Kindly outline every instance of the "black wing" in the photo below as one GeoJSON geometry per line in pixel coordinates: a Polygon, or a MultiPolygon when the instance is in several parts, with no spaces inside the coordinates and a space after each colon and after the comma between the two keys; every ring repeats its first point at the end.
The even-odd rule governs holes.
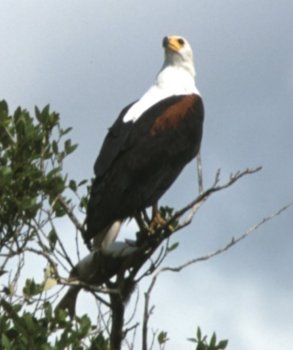
{"type": "Polygon", "coordinates": [[[101,178],[119,155],[120,152],[123,152],[129,133],[131,129],[131,123],[124,123],[123,118],[127,112],[135,102],[133,102],[127,106],[122,110],[114,124],[110,127],[102,146],[99,154],[95,162],[94,169],[96,178],[101,178]]]}

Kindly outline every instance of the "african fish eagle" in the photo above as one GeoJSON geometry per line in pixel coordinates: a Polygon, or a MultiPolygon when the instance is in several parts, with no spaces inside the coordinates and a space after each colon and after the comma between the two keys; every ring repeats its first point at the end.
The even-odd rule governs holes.
{"type": "Polygon", "coordinates": [[[123,221],[128,218],[134,217],[142,210],[155,204],[172,184],[185,166],[198,154],[202,136],[204,113],[203,101],[195,83],[195,72],[192,50],[187,40],[180,36],[168,36],[163,39],[163,45],[165,56],[164,63],[153,84],[140,99],[124,108],[108,132],[94,166],[95,175],[87,208],[86,227],[84,234],[85,243],[89,245],[90,241],[94,238],[94,249],[106,249],[117,236],[123,221]]]}

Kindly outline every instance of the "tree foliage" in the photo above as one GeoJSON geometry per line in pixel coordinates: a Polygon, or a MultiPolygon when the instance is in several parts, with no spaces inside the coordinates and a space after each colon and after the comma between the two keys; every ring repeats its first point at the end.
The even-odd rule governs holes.
{"type": "MultiPolygon", "coordinates": [[[[62,244],[59,240],[55,225],[56,220],[67,215],[64,204],[71,205],[71,200],[65,192],[69,190],[76,192],[78,186],[74,180],[70,180],[62,171],[64,159],[76,149],[77,145],[73,144],[67,135],[71,128],[62,129],[60,125],[59,114],[50,111],[48,105],[42,110],[36,108],[34,118],[25,110],[18,108],[13,115],[9,114],[7,103],[3,100],[0,104],[0,246],[1,261],[0,270],[2,280],[0,308],[1,349],[63,349],[70,345],[71,349],[82,349],[90,344],[100,346],[107,350],[107,342],[103,337],[100,331],[96,330],[87,316],[75,317],[74,322],[70,322],[66,311],[62,310],[54,312],[49,298],[45,295],[44,288],[49,278],[54,277],[58,274],[57,267],[60,257],[66,252],[56,252],[62,244]],[[22,274],[26,259],[34,258],[34,255],[42,257],[45,261],[47,275],[41,283],[35,282],[33,270],[30,278],[26,278],[21,289],[20,287],[22,274]]],[[[82,207],[85,199],[81,198],[78,203],[82,207]]]]}
{"type": "MultiPolygon", "coordinates": [[[[198,197],[179,211],[168,207],[155,208],[151,214],[145,211],[137,218],[138,230],[136,237],[130,246],[124,244],[123,249],[117,253],[106,254],[99,252],[92,252],[82,261],[80,254],[80,240],[84,219],[89,189],[85,180],[78,182],[67,175],[64,171],[64,161],[77,147],[68,136],[71,128],[61,128],[60,117],[47,106],[41,110],[35,108],[34,115],[19,107],[10,115],[6,101],[1,101],[0,106],[0,276],[1,281],[0,300],[0,326],[1,332],[0,349],[86,349],[117,350],[121,348],[123,340],[131,350],[134,344],[126,339],[130,333],[134,334],[139,326],[137,322],[126,329],[125,306],[130,298],[136,285],[145,277],[151,277],[151,283],[145,295],[145,305],[142,324],[142,350],[151,350],[149,330],[149,321],[152,310],[150,303],[150,295],[159,274],[165,271],[178,271],[196,262],[205,260],[228,249],[273,216],[266,218],[239,237],[213,253],[190,261],[176,268],[160,267],[166,256],[178,248],[178,243],[171,244],[169,239],[174,233],[188,225],[199,208],[212,194],[230,186],[243,176],[257,172],[260,168],[246,170],[232,175],[226,183],[220,186],[217,172],[213,186],[204,191],[200,174],[198,197]],[[87,315],[76,316],[75,311],[76,297],[81,289],[87,290],[95,299],[97,306],[97,320],[93,323],[87,315]],[[72,231],[66,233],[75,244],[75,251],[67,248],[61,224],[66,220],[71,223],[72,231]],[[35,271],[26,271],[27,266],[43,267],[43,276],[35,275],[35,271]],[[68,291],[60,302],[60,288],[69,286],[68,291]]],[[[228,341],[218,341],[215,332],[210,338],[203,336],[199,327],[195,337],[188,340],[195,344],[195,350],[209,350],[226,349],[228,341]]],[[[163,330],[154,335],[159,349],[168,348],[168,333],[163,330]]]]}

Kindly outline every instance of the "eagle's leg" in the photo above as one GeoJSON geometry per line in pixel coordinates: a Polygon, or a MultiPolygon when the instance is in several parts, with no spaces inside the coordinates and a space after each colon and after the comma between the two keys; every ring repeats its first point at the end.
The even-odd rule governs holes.
{"type": "Polygon", "coordinates": [[[159,210],[158,201],[157,201],[153,204],[152,209],[152,221],[155,217],[159,212],[159,210]]]}
{"type": "Polygon", "coordinates": [[[149,234],[150,228],[149,230],[150,224],[150,220],[145,210],[143,211],[139,211],[134,217],[136,221],[139,228],[139,230],[136,235],[137,237],[137,242],[136,242],[138,246],[143,243],[145,239],[149,234]]]}
{"type": "Polygon", "coordinates": [[[150,221],[147,215],[146,211],[140,211],[135,215],[135,219],[139,228],[141,232],[145,232],[149,229],[148,228],[150,221]]]}
{"type": "Polygon", "coordinates": [[[152,219],[149,226],[150,230],[150,233],[154,233],[158,227],[162,226],[162,225],[166,224],[166,220],[161,216],[158,205],[158,202],[156,202],[152,207],[152,219]]]}

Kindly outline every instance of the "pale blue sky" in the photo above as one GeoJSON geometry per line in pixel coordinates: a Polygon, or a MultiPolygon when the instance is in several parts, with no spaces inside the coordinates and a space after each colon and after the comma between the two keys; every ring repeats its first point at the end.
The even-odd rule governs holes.
{"type": "MultiPolygon", "coordinates": [[[[188,39],[194,50],[197,74],[197,84],[205,100],[206,115],[202,154],[206,186],[212,182],[217,169],[221,167],[223,181],[232,171],[262,165],[263,171],[240,182],[226,191],[216,195],[207,202],[195,218],[193,224],[175,237],[180,243],[180,247],[167,261],[172,266],[221,246],[259,220],[293,199],[292,158],[293,142],[293,47],[292,43],[293,23],[293,1],[252,0],[142,1],[80,1],[74,0],[28,1],[5,0],[1,3],[0,24],[0,98],[6,99],[12,109],[19,105],[30,110],[36,105],[40,107],[50,103],[52,109],[60,112],[63,126],[73,126],[72,138],[79,144],[79,148],[66,164],[66,172],[79,179],[90,178],[93,174],[92,167],[107,129],[114,121],[122,107],[136,99],[149,87],[162,63],[161,37],[170,34],[180,34],[188,39]]],[[[167,274],[159,281],[152,300],[157,305],[153,319],[153,328],[167,330],[171,339],[166,349],[193,349],[185,339],[192,336],[197,324],[206,332],[216,331],[221,337],[230,339],[230,349],[245,350],[260,350],[291,349],[293,338],[293,272],[292,208],[262,228],[236,248],[213,260],[190,268],[180,274],[167,274]]],[[[193,162],[161,201],[178,208],[196,196],[196,181],[193,162]]],[[[126,230],[128,236],[132,234],[130,225],[126,230]]]]}

